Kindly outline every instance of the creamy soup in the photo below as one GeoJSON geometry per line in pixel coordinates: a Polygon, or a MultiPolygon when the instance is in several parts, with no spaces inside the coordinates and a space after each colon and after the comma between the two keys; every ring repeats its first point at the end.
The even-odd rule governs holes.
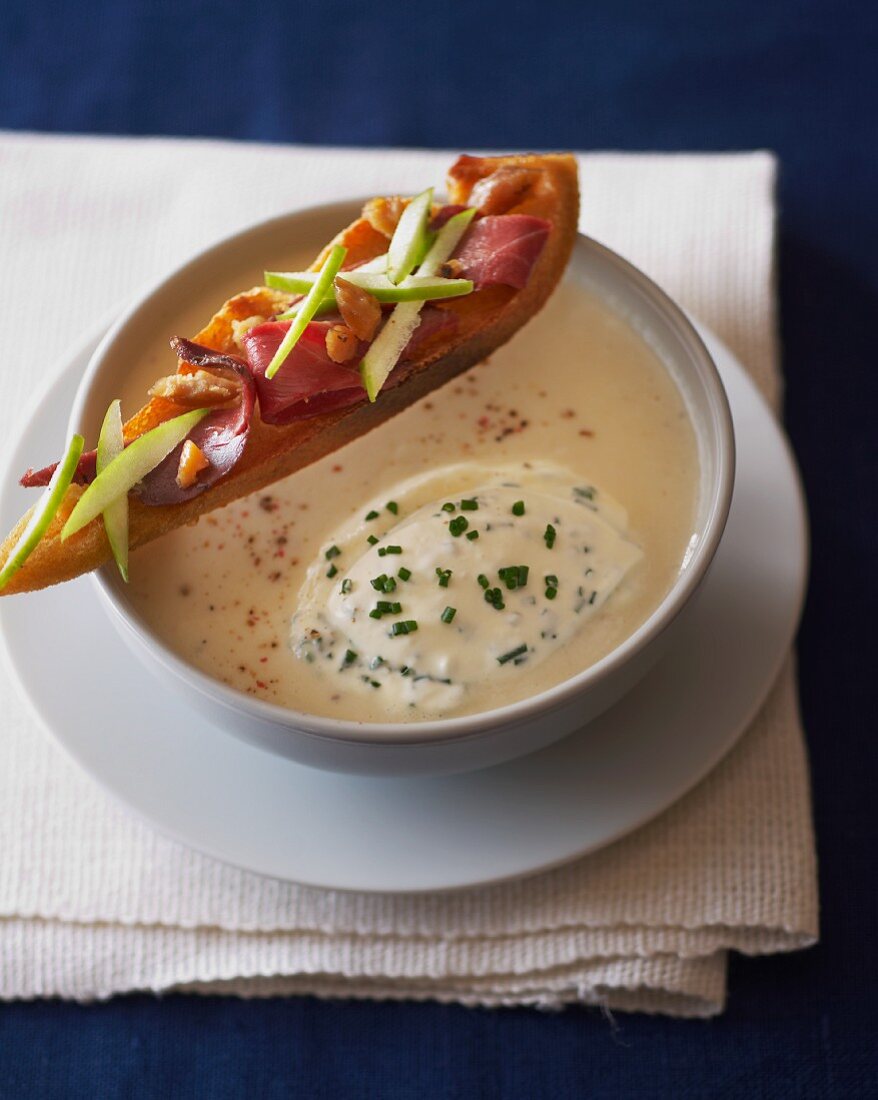
{"type": "Polygon", "coordinates": [[[595,663],[634,631],[660,603],[681,568],[692,533],[699,478],[696,438],[681,395],[647,343],[600,301],[565,285],[534,322],[489,360],[356,442],[276,485],[151,544],[133,555],[129,596],[137,612],[179,654],[212,676],[245,693],[307,713],[365,721],[413,721],[484,711],[543,691],[595,663]]]}

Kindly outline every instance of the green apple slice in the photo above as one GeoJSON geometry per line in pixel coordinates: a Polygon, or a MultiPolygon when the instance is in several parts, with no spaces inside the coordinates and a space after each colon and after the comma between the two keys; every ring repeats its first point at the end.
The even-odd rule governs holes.
{"type": "MultiPolygon", "coordinates": [[[[472,281],[464,279],[450,279],[437,276],[426,277],[418,275],[410,275],[398,284],[391,282],[385,274],[364,272],[357,270],[341,273],[345,280],[369,293],[380,302],[387,303],[422,300],[437,300],[470,294],[474,288],[472,281]]],[[[281,273],[265,272],[267,286],[298,293],[306,294],[319,276],[314,272],[299,272],[281,273]]],[[[330,302],[335,305],[334,291],[331,297],[327,296],[323,304],[330,302]]]]}
{"type": "Polygon", "coordinates": [[[66,451],[39,500],[34,507],[29,520],[0,571],[0,589],[4,588],[14,574],[19,570],[46,532],[57,512],[76,471],[84,446],[84,438],[77,434],[72,436],[66,451]]]}
{"type": "Polygon", "coordinates": [[[299,304],[295,317],[265,372],[265,379],[272,379],[288,356],[332,287],[333,281],[340,268],[348,251],[343,246],[337,245],[331,249],[305,299],[299,304]]]}
{"type": "MultiPolygon", "coordinates": [[[[128,525],[128,499],[127,492],[108,504],[103,513],[103,521],[112,552],[122,578],[127,583],[129,578],[128,571],[129,542],[128,525]]],[[[110,404],[104,419],[99,436],[96,455],[96,470],[99,475],[124,449],[123,426],[120,401],[116,399],[110,404]]]]}
{"type": "Polygon", "coordinates": [[[133,441],[99,473],[80,498],[70,515],[61,533],[62,540],[73,535],[106,510],[109,505],[126,494],[177,446],[210,410],[201,409],[191,411],[164,422],[133,441]]]}
{"type": "Polygon", "coordinates": [[[433,188],[428,188],[409,202],[401,216],[389,245],[387,273],[392,283],[399,283],[413,271],[428,251],[430,240],[428,225],[433,201],[433,188]]]}
{"type": "MultiPolygon", "coordinates": [[[[424,305],[423,301],[402,302],[394,308],[385,324],[369,348],[360,365],[361,377],[370,401],[374,402],[383,385],[420,322],[420,311],[424,305]]],[[[434,277],[451,256],[476,213],[475,209],[467,209],[455,215],[443,226],[420,266],[419,277],[434,277]]]]}

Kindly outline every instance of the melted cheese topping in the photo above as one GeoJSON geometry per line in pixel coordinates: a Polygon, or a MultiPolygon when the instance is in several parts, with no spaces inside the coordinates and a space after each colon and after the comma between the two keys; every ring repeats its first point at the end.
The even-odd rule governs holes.
{"type": "Polygon", "coordinates": [[[290,633],[294,652],[339,693],[368,696],[378,692],[387,715],[411,718],[446,715],[466,705],[473,689],[493,678],[514,681],[557,651],[589,624],[643,554],[626,534],[627,516],[622,507],[569,470],[546,464],[524,463],[495,468],[468,463],[445,467],[407,480],[363,507],[311,564],[300,592],[290,633]]]}

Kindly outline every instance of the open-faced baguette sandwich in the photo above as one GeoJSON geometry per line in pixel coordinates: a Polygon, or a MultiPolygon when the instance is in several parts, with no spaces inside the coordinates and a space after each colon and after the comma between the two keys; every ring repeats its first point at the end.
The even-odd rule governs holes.
{"type": "Polygon", "coordinates": [[[83,439],[75,435],[60,463],[24,474],[22,484],[45,491],[0,547],[0,592],[7,594],[39,589],[83,574],[114,558],[127,578],[128,551],[296,471],[363,434],[491,354],[543,306],[565,269],[575,238],[578,213],[577,167],[571,155],[460,157],[448,173],[448,203],[437,205],[430,190],[410,200],[397,197],[370,200],[360,217],[332,240],[307,273],[266,273],[266,284],[231,298],[192,340],[173,338],[178,371],[153,385],[149,402],[123,425],[118,401],[108,409],[96,451],[83,453],[83,439]]]}

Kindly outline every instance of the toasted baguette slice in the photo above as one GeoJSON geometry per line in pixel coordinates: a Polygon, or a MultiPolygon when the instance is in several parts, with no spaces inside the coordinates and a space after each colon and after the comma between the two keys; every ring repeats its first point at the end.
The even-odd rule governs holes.
{"type": "MultiPolygon", "coordinates": [[[[448,202],[465,205],[476,183],[505,166],[529,169],[530,182],[501,212],[528,214],[548,220],[554,226],[523,290],[492,286],[442,305],[459,316],[453,336],[441,336],[423,348],[414,368],[404,382],[381,392],[373,405],[367,402],[280,427],[266,425],[255,412],[245,453],[229,473],[203,493],[187,502],[164,506],[146,506],[132,493],[130,500],[130,547],[136,548],[180,526],[196,522],[200,516],[269,485],[310,464],[375,427],[490,355],[541,309],[561,277],[570,256],[578,225],[578,188],[576,162],[571,155],[460,157],[448,174],[448,202]]],[[[45,537],[0,594],[5,595],[44,588],[92,571],[112,558],[102,519],[98,518],[62,544],[59,531],[84,489],[72,484],[45,537]]],[[[238,355],[232,323],[257,315],[270,316],[287,306],[289,297],[261,286],[230,299],[193,340],[218,351],[238,355]]],[[[352,223],[330,244],[341,243],[348,249],[347,264],[364,262],[386,251],[389,238],[364,217],[352,223]]],[[[126,442],[183,409],[164,398],[154,398],[125,425],[126,442]]],[[[25,514],[0,547],[0,563],[5,561],[31,514],[25,514]]]]}

